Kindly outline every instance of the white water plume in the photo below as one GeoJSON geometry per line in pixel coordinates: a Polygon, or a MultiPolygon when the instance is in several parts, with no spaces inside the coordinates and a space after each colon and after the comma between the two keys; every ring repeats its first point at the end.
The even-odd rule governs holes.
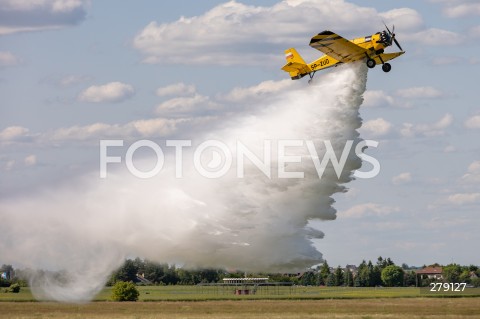
{"type": "MultiPolygon", "coordinates": [[[[32,284],[37,297],[63,301],[87,301],[102,288],[109,275],[129,256],[138,256],[155,261],[173,263],[187,267],[221,267],[251,271],[298,271],[320,262],[323,256],[313,247],[311,239],[324,237],[321,231],[306,227],[311,219],[332,220],[336,217],[331,195],[345,191],[344,184],[351,180],[353,171],[360,167],[361,161],[352,150],[349,154],[340,178],[329,164],[320,180],[307,147],[289,147],[289,155],[302,155],[302,163],[289,163],[288,171],[305,171],[305,179],[278,179],[274,173],[271,179],[250,163],[241,179],[230,173],[218,179],[209,179],[196,174],[192,165],[186,160],[183,178],[175,178],[173,167],[167,165],[173,154],[167,154],[165,168],[155,178],[139,179],[124,171],[109,170],[107,179],[99,179],[97,172],[84,176],[62,188],[52,189],[1,203],[0,218],[0,255],[4,262],[18,263],[34,268],[65,269],[66,282],[52,280],[47,276],[34,278],[32,284]]],[[[319,75],[311,85],[302,82],[303,88],[279,93],[266,104],[256,106],[257,111],[247,116],[231,119],[224,129],[208,132],[195,140],[216,139],[233,148],[239,140],[262,158],[264,140],[296,139],[313,141],[320,158],[325,151],[323,141],[330,141],[337,155],[341,155],[347,140],[359,141],[357,130],[361,125],[359,110],[366,85],[367,69],[363,63],[342,66],[334,72],[319,75]]],[[[277,150],[272,148],[272,159],[276,159],[277,150]]],[[[272,171],[276,171],[277,162],[272,160],[272,171]]],[[[192,154],[186,151],[185,158],[192,154]]]]}

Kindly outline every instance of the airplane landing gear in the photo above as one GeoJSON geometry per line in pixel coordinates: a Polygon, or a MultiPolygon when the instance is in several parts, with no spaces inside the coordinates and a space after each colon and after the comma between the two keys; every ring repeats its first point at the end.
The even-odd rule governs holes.
{"type": "Polygon", "coordinates": [[[366,63],[367,67],[372,69],[373,68],[376,66],[376,63],[374,59],[368,58],[370,59],[367,59],[366,63]]]}
{"type": "Polygon", "coordinates": [[[388,63],[384,63],[382,66],[382,70],[385,72],[390,72],[391,68],[392,68],[390,64],[388,63]]]}

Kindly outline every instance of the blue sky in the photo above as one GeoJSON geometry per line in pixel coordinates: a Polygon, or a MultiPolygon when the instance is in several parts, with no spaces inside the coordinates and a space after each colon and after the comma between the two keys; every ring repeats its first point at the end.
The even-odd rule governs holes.
{"type": "MultiPolygon", "coordinates": [[[[283,50],[293,46],[308,60],[316,58],[319,53],[308,46],[310,37],[328,28],[349,39],[383,30],[382,20],[395,27],[397,38],[407,53],[392,62],[392,71],[385,75],[378,67],[369,71],[365,101],[360,110],[363,121],[360,137],[379,141],[379,147],[373,151],[383,168],[375,179],[353,181],[348,184],[349,193],[334,195],[337,220],[312,223],[326,234],[315,244],[331,264],[360,263],[362,258],[374,259],[380,255],[413,265],[443,263],[480,264],[473,247],[479,242],[480,182],[480,112],[478,100],[478,76],[480,72],[480,4],[475,0],[375,1],[314,1],[300,0],[278,1],[174,1],[167,4],[157,1],[17,1],[0,0],[0,199],[9,199],[37,192],[42,188],[65,184],[86,172],[98,169],[98,140],[108,138],[130,139],[185,136],[209,129],[200,122],[206,116],[227,117],[232,114],[214,107],[221,99],[241,87],[252,95],[265,80],[268,88],[261,90],[263,99],[274,98],[276,90],[289,76],[279,69],[285,63],[283,50]],[[182,124],[181,119],[188,119],[190,124],[182,124]]],[[[248,115],[247,108],[235,112],[248,115]]]]}

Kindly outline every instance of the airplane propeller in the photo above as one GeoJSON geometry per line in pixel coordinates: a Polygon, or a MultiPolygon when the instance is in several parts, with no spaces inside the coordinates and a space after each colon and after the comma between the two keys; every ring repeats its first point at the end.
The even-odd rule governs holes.
{"type": "Polygon", "coordinates": [[[394,24],[391,32],[390,30],[386,24],[385,25],[385,21],[384,24],[391,37],[391,38],[400,50],[403,51],[403,50],[398,41],[396,40],[394,30],[395,32],[395,28],[394,24]]]}

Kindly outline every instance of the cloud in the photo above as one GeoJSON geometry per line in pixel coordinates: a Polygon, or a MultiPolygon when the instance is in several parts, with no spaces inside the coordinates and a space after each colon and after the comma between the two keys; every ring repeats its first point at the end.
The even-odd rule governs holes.
{"type": "Polygon", "coordinates": [[[411,173],[409,172],[404,172],[392,178],[392,183],[395,185],[399,185],[408,183],[412,180],[411,173]]]}
{"type": "MultiPolygon", "coordinates": [[[[293,88],[306,88],[300,83],[289,80],[268,81],[246,88],[236,87],[225,94],[214,97],[204,96],[196,93],[192,96],[179,97],[170,99],[158,105],[156,112],[163,116],[155,118],[134,120],[126,123],[94,123],[82,126],[78,125],[58,128],[47,132],[31,134],[28,128],[17,126],[12,126],[0,131],[0,144],[9,145],[19,142],[33,142],[37,145],[56,145],[67,142],[89,143],[101,139],[116,138],[130,140],[137,138],[145,138],[166,137],[181,132],[194,132],[223,123],[222,119],[229,118],[233,115],[248,112],[250,108],[261,104],[265,101],[272,101],[277,93],[288,87],[293,88]],[[251,103],[239,103],[251,101],[256,98],[257,103],[252,106],[251,103]]],[[[164,94],[175,92],[175,87],[184,87],[174,85],[165,87],[164,94]]]]}
{"type": "Polygon", "coordinates": [[[392,128],[392,123],[391,123],[387,121],[382,118],[376,118],[378,119],[370,120],[364,123],[360,129],[361,133],[365,135],[376,137],[387,135],[391,130],[392,128]]]}
{"type": "Polygon", "coordinates": [[[27,156],[24,158],[24,164],[27,166],[32,166],[36,165],[37,161],[36,155],[32,155],[34,154],[27,156]]]}
{"type": "Polygon", "coordinates": [[[391,106],[395,104],[395,101],[393,97],[389,95],[385,92],[381,90],[370,90],[365,92],[364,97],[364,102],[362,106],[367,107],[382,107],[391,106]]]}
{"type": "Polygon", "coordinates": [[[289,79],[278,81],[265,81],[253,86],[244,88],[242,87],[237,87],[231,90],[228,94],[220,95],[217,97],[221,100],[224,100],[230,102],[240,102],[253,99],[258,99],[267,96],[271,96],[275,93],[296,85],[289,79]]]}
{"type": "Polygon", "coordinates": [[[425,45],[436,46],[451,46],[460,44],[465,41],[465,37],[462,35],[451,31],[435,28],[430,28],[425,30],[424,30],[408,35],[408,40],[425,45]]]}
{"type": "Polygon", "coordinates": [[[480,193],[458,193],[449,196],[448,199],[449,202],[455,205],[459,205],[470,204],[475,203],[480,201],[480,193]]]}
{"type": "Polygon", "coordinates": [[[401,210],[397,207],[388,206],[374,203],[366,203],[364,204],[360,204],[352,207],[343,212],[339,212],[339,217],[352,218],[361,218],[370,216],[379,217],[388,215],[397,212],[401,210]]]}
{"type": "Polygon", "coordinates": [[[156,114],[159,115],[177,116],[189,114],[190,115],[197,114],[202,111],[208,110],[215,109],[216,104],[211,101],[209,97],[198,94],[196,94],[192,97],[183,97],[173,98],[162,103],[158,105],[155,111],[156,114]]]}
{"type": "Polygon", "coordinates": [[[424,86],[426,87],[415,87],[397,90],[395,95],[402,97],[402,98],[415,99],[434,99],[438,98],[445,97],[445,93],[433,87],[429,86],[424,86]]]}
{"type": "Polygon", "coordinates": [[[411,123],[404,123],[400,131],[400,134],[405,137],[413,137],[417,135],[430,136],[439,136],[444,134],[444,130],[450,126],[453,122],[453,116],[447,113],[438,121],[432,124],[419,124],[415,125],[411,123]]]}
{"type": "Polygon", "coordinates": [[[382,28],[382,18],[400,25],[406,30],[418,31],[423,23],[420,15],[415,10],[406,8],[379,13],[373,8],[363,7],[341,0],[334,1],[320,0],[316,1],[306,0],[285,0],[266,7],[248,5],[232,1],[218,5],[201,15],[190,17],[183,17],[171,23],[150,22],[133,38],[132,45],[144,55],[144,62],[151,63],[211,64],[230,65],[263,65],[268,61],[277,64],[282,52],[289,46],[304,45],[309,42],[305,35],[313,36],[315,32],[320,32],[318,21],[322,21],[322,24],[346,37],[359,36],[358,30],[369,30],[373,28],[382,28]]]}
{"type": "Polygon", "coordinates": [[[470,16],[480,15],[480,3],[475,0],[430,0],[434,3],[439,3],[443,5],[442,11],[444,15],[450,18],[461,18],[465,17],[470,16]]]}
{"type": "Polygon", "coordinates": [[[0,131],[0,143],[5,144],[9,144],[13,142],[20,141],[24,140],[29,137],[29,129],[19,126],[10,126],[0,131]]]}
{"type": "Polygon", "coordinates": [[[0,67],[10,66],[14,66],[19,64],[20,63],[20,59],[16,56],[10,52],[6,51],[0,51],[0,67]]]}
{"type": "Polygon", "coordinates": [[[76,25],[85,19],[86,15],[86,0],[24,0],[20,1],[12,0],[0,0],[0,35],[19,32],[36,31],[60,28],[66,26],[76,25]]]}
{"type": "Polygon", "coordinates": [[[399,9],[394,9],[384,13],[380,13],[380,15],[385,21],[387,25],[394,25],[401,26],[402,32],[411,31],[415,31],[423,27],[423,21],[421,16],[418,12],[413,9],[409,8],[397,8],[399,9]]]}
{"type": "Polygon", "coordinates": [[[197,88],[193,85],[188,85],[182,82],[181,82],[158,88],[156,91],[156,95],[161,97],[170,95],[181,96],[191,95],[195,93],[197,88]]]}
{"type": "Polygon", "coordinates": [[[477,185],[480,181],[480,161],[475,161],[470,164],[468,168],[467,173],[462,176],[461,181],[464,184],[468,184],[477,185]]]}
{"type": "Polygon", "coordinates": [[[465,127],[469,128],[470,129],[480,129],[480,115],[474,115],[465,121],[465,127]]]}
{"type": "Polygon", "coordinates": [[[79,101],[95,103],[108,102],[114,103],[117,102],[121,102],[133,96],[135,92],[134,88],[131,85],[119,82],[111,82],[105,85],[95,86],[91,86],[79,94],[78,99],[79,101]]]}
{"type": "Polygon", "coordinates": [[[57,129],[52,132],[42,134],[39,139],[46,143],[53,142],[78,141],[98,140],[108,138],[118,138],[129,139],[137,137],[143,138],[150,137],[163,137],[175,132],[178,124],[189,120],[181,119],[176,120],[159,118],[133,121],[122,125],[118,124],[95,123],[83,126],[75,126],[57,129]]]}

